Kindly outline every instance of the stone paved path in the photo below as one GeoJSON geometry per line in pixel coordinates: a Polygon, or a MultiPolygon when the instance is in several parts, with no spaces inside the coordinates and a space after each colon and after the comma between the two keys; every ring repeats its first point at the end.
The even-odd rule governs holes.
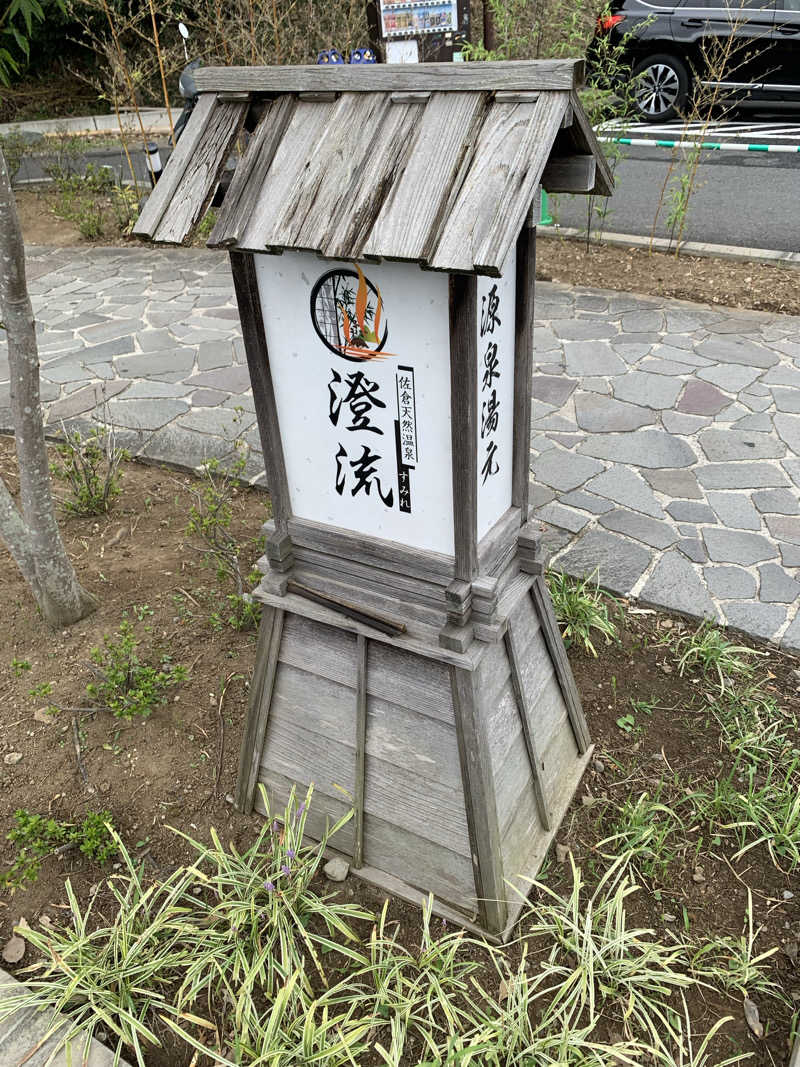
{"type": "MultiPolygon", "coordinates": [[[[574,574],[597,572],[603,586],[665,607],[712,618],[800,651],[800,319],[541,283],[537,286],[536,375],[531,451],[535,505],[555,564],[574,574]]],[[[206,458],[230,456],[237,436],[249,444],[248,477],[263,482],[263,464],[227,259],[209,251],[144,249],[30,250],[31,290],[40,326],[43,394],[50,422],[103,418],[102,401],[125,446],[142,457],[196,468],[206,458]]],[[[0,429],[8,427],[7,364],[0,348],[0,429]]]]}

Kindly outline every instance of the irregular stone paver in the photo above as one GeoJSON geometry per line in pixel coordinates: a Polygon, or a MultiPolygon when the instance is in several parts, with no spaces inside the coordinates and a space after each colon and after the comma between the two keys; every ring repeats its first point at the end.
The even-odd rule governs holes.
{"type": "Polygon", "coordinates": [[[703,533],[709,556],[715,562],[739,563],[746,566],[765,560],[774,558],[777,554],[776,546],[772,541],[760,534],[709,527],[703,533]]]}
{"type": "MultiPolygon", "coordinates": [[[[531,438],[532,498],[553,565],[577,574],[599,571],[600,581],[615,591],[698,616],[708,614],[800,650],[797,586],[800,578],[800,319],[541,283],[536,294],[534,413],[531,438]]],[[[84,428],[99,420],[106,400],[125,448],[158,461],[194,468],[212,456],[225,461],[240,435],[249,445],[248,476],[263,485],[263,461],[227,256],[206,250],[143,248],[29,250],[29,275],[42,361],[42,393],[53,431],[61,418],[84,428]]],[[[9,426],[6,352],[0,332],[0,429],[9,426]]]]}
{"type": "Polygon", "coordinates": [[[683,394],[676,406],[677,411],[689,414],[702,415],[715,415],[729,403],[729,398],[718,389],[709,383],[690,379],[686,384],[683,394]]]}
{"type": "Polygon", "coordinates": [[[670,551],[661,556],[639,595],[645,600],[680,612],[712,618],[717,618],[716,608],[699,574],[688,560],[676,551],[670,551]]]}
{"type": "Polygon", "coordinates": [[[708,590],[718,599],[750,599],[756,595],[757,583],[754,576],[742,568],[727,566],[707,566],[704,570],[704,576],[708,590]]]}
{"type": "Polygon", "coordinates": [[[781,567],[772,563],[766,563],[759,568],[760,580],[760,601],[765,602],[774,602],[790,604],[796,602],[800,593],[800,584],[781,567]]]}
{"type": "MultiPolygon", "coordinates": [[[[86,1067],[111,1067],[114,1063],[122,1067],[128,1067],[128,1062],[122,1059],[116,1060],[114,1053],[93,1038],[87,1050],[84,1040],[79,1039],[72,1041],[69,1053],[63,1050],[54,1053],[63,1029],[44,1042],[43,1038],[54,1021],[51,1013],[19,1010],[0,1022],[0,1062],[5,1067],[25,1064],[29,1067],[41,1067],[46,1063],[54,1067],[63,1067],[80,1063],[86,1067]]],[[[20,991],[22,983],[0,967],[0,1003],[4,994],[13,995],[20,991]]]]}

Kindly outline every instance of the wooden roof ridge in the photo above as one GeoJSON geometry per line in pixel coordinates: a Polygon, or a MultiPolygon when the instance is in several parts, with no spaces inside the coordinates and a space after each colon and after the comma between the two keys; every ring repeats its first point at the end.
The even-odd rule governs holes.
{"type": "Polygon", "coordinates": [[[199,92],[222,92],[279,93],[315,91],[360,92],[401,91],[471,91],[517,90],[524,91],[570,91],[583,86],[585,67],[583,59],[559,59],[417,64],[309,65],[253,67],[240,66],[200,68],[193,73],[199,92]]]}
{"type": "Polygon", "coordinates": [[[384,259],[416,262],[427,269],[498,276],[531,207],[539,184],[549,192],[610,194],[612,175],[573,84],[580,71],[580,61],[521,61],[509,63],[395,65],[340,67],[209,68],[205,85],[180,141],[135,225],[134,234],[160,242],[181,243],[202,217],[243,126],[251,132],[248,144],[239,143],[241,154],[208,242],[209,246],[258,252],[310,251],[332,259],[384,259]],[[347,77],[334,87],[331,77],[344,68],[347,77]]]}

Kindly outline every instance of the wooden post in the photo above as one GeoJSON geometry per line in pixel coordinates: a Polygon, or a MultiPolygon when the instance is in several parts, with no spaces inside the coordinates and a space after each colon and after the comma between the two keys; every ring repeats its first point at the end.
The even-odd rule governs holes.
{"type": "Polygon", "coordinates": [[[277,534],[285,534],[287,522],[292,512],[271,374],[254,258],[252,253],[230,252],[231,268],[240,316],[263,452],[266,473],[277,534]]]}
{"type": "Polygon", "coordinates": [[[520,524],[527,522],[530,487],[530,434],[532,379],[536,227],[526,225],[521,231],[517,241],[516,278],[514,393],[514,437],[513,448],[512,505],[520,509],[520,524]]]}
{"type": "Polygon", "coordinates": [[[249,707],[241,744],[235,799],[235,807],[243,814],[252,814],[255,790],[257,784],[273,689],[277,670],[284,615],[283,611],[267,606],[263,606],[256,653],[254,673],[250,688],[249,707]]]}
{"type": "Polygon", "coordinates": [[[355,772],[354,803],[354,833],[353,866],[357,869],[364,865],[364,815],[366,756],[367,698],[367,671],[368,643],[364,634],[358,634],[356,658],[357,670],[356,703],[355,772]]]}

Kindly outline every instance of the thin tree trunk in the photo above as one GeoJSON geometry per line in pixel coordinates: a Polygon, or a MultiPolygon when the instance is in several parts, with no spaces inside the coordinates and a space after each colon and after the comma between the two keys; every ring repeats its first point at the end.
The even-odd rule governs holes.
{"type": "Polygon", "coordinates": [[[10,401],[19,469],[21,514],[17,511],[5,485],[0,492],[0,533],[29,584],[45,619],[53,626],[68,625],[86,616],[98,606],[95,598],[81,587],[66,553],[57,524],[51,492],[49,468],[39,394],[39,363],[33,314],[26,285],[23,241],[6,163],[0,150],[0,312],[7,335],[10,384],[10,401]]]}

